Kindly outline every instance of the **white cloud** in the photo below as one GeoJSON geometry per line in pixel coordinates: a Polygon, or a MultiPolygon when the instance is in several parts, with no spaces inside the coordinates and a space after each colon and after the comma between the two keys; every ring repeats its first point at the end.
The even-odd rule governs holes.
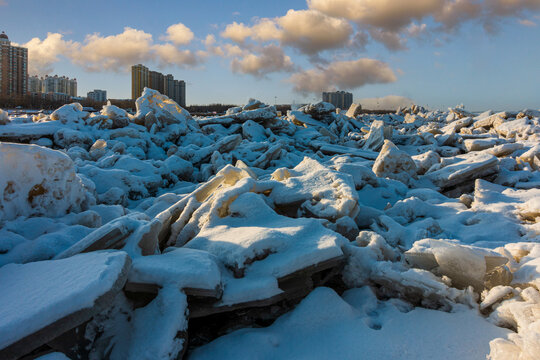
{"type": "Polygon", "coordinates": [[[383,0],[307,0],[309,8],[318,10],[332,16],[345,18],[364,25],[369,25],[391,31],[396,31],[411,23],[412,20],[420,20],[429,15],[442,8],[445,0],[425,0],[405,1],[383,0]]]}
{"type": "Polygon", "coordinates": [[[275,21],[271,19],[265,18],[260,20],[251,28],[252,32],[251,36],[255,39],[262,41],[277,40],[282,36],[283,32],[278,27],[275,21]]]}
{"type": "Polygon", "coordinates": [[[166,40],[170,41],[176,45],[186,45],[190,43],[194,37],[193,33],[188,27],[181,23],[176,24],[172,25],[167,28],[167,33],[166,40]]]}
{"type": "Polygon", "coordinates": [[[152,35],[141,30],[125,27],[123,33],[104,37],[97,33],[85,37],[84,44],[79,45],[76,51],[72,52],[69,56],[75,64],[83,67],[88,71],[103,71],[105,70],[118,71],[124,70],[131,65],[144,62],[149,60],[153,57],[151,52],[152,48],[152,35]]]}
{"type": "Polygon", "coordinates": [[[463,22],[473,19],[481,17],[482,13],[482,3],[476,0],[453,0],[449,1],[447,0],[442,8],[434,14],[435,20],[442,24],[442,27],[447,30],[451,30],[463,22]]]}
{"type": "Polygon", "coordinates": [[[216,43],[216,39],[214,35],[212,34],[208,34],[204,40],[202,41],[205,46],[206,50],[200,50],[197,52],[200,57],[205,58],[209,57],[210,55],[214,55],[222,57],[226,55],[222,47],[215,45],[216,43]]]}
{"type": "Polygon", "coordinates": [[[421,29],[423,34],[429,30],[438,31],[453,32],[462,24],[469,21],[476,21],[482,24],[488,32],[493,32],[502,18],[509,17],[521,17],[527,12],[540,11],[540,0],[423,0],[405,1],[383,0],[307,0],[308,7],[319,11],[333,17],[345,19],[355,22],[362,29],[367,29],[370,33],[373,40],[383,43],[386,47],[392,50],[406,49],[405,42],[407,37],[416,37],[421,29]],[[415,22],[420,22],[426,18],[433,18],[430,30],[427,25],[424,29],[414,28],[415,22]]]}
{"type": "Polygon", "coordinates": [[[403,50],[407,49],[406,43],[407,39],[401,36],[399,33],[391,31],[383,30],[385,29],[372,28],[369,32],[371,36],[374,40],[379,42],[383,44],[387,48],[390,50],[403,50]]]}
{"type": "Polygon", "coordinates": [[[242,23],[234,22],[226,26],[225,30],[221,34],[222,37],[227,38],[238,44],[243,45],[248,37],[258,41],[270,41],[274,40],[278,41],[283,45],[299,49],[302,52],[309,55],[314,55],[321,51],[328,49],[340,48],[346,45],[353,31],[352,27],[348,21],[331,17],[324,14],[317,10],[289,10],[284,16],[271,19],[267,18],[260,19],[252,26],[248,26],[242,23]]]}
{"type": "Polygon", "coordinates": [[[518,20],[518,23],[524,26],[531,27],[536,27],[537,25],[536,23],[530,20],[526,19],[522,19],[518,20]]]}
{"type": "Polygon", "coordinates": [[[222,38],[227,38],[237,43],[243,43],[248,36],[249,38],[252,34],[252,29],[242,23],[233,22],[232,24],[227,25],[225,29],[221,34],[222,38]]]}
{"type": "Polygon", "coordinates": [[[28,48],[28,71],[30,75],[45,75],[50,74],[53,70],[53,65],[60,60],[59,56],[64,55],[69,55],[75,48],[77,44],[71,41],[65,41],[62,34],[58,33],[48,33],[46,38],[42,40],[36,37],[26,43],[21,45],[22,46],[28,48]]]}
{"type": "Polygon", "coordinates": [[[197,58],[193,52],[189,50],[181,50],[171,44],[157,44],[152,47],[152,50],[156,53],[157,57],[159,63],[162,67],[170,65],[175,65],[180,67],[185,66],[194,66],[199,62],[197,58]]]}
{"type": "MultiPolygon", "coordinates": [[[[132,64],[143,63],[156,60],[161,66],[171,65],[182,66],[194,66],[201,60],[191,50],[181,49],[170,43],[154,44],[152,35],[141,30],[126,27],[122,33],[114,35],[104,36],[98,33],[87,35],[84,42],[64,42],[61,34],[49,34],[46,40],[41,41],[37,38],[31,40],[31,46],[35,48],[34,52],[40,55],[41,62],[47,64],[53,61],[58,61],[58,55],[63,55],[70,59],[73,63],[91,72],[112,71],[116,72],[128,70],[132,64]]],[[[29,55],[29,67],[33,67],[35,62],[29,55]]],[[[181,40],[177,37],[177,42],[181,40]]]]}
{"type": "Polygon", "coordinates": [[[238,45],[228,44],[224,44],[223,46],[225,55],[228,57],[242,56],[245,52],[245,51],[241,49],[238,45]]]}
{"type": "Polygon", "coordinates": [[[204,42],[205,45],[208,46],[213,46],[216,42],[215,36],[212,34],[208,34],[205,39],[204,42]]]}
{"type": "Polygon", "coordinates": [[[540,0],[490,0],[486,2],[486,6],[490,13],[494,15],[505,16],[512,16],[517,15],[523,12],[528,10],[535,11],[540,9],[540,0]]]}
{"type": "Polygon", "coordinates": [[[293,71],[294,66],[289,56],[287,56],[279,46],[273,45],[269,45],[259,50],[259,53],[253,53],[249,52],[245,54],[240,58],[235,58],[232,60],[231,67],[234,72],[249,74],[258,77],[262,77],[268,73],[284,71],[293,71]]]}
{"type": "Polygon", "coordinates": [[[415,103],[412,99],[403,96],[393,95],[389,95],[384,97],[370,98],[363,98],[355,101],[355,103],[361,103],[362,108],[370,110],[395,110],[401,107],[406,107],[415,103]]]}
{"type": "Polygon", "coordinates": [[[293,74],[288,80],[295,85],[293,90],[304,93],[318,93],[324,91],[338,89],[343,90],[354,89],[368,84],[387,83],[395,82],[397,79],[394,73],[386,63],[373,59],[364,58],[352,61],[339,61],[331,63],[327,66],[308,70],[293,74]]]}
{"type": "Polygon", "coordinates": [[[276,20],[282,29],[280,40],[283,44],[298,48],[301,51],[307,54],[315,54],[323,50],[341,47],[346,44],[353,31],[352,27],[347,21],[330,17],[313,10],[303,10],[297,11],[293,10],[289,10],[286,15],[276,20]]]}
{"type": "Polygon", "coordinates": [[[427,30],[427,26],[424,22],[424,24],[417,25],[419,24],[411,23],[407,28],[407,34],[411,37],[419,37],[423,35],[426,31],[427,30]]]}

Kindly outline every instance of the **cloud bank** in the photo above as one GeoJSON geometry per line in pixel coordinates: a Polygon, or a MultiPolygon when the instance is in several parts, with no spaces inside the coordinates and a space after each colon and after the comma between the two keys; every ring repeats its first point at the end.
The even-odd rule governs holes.
{"type": "Polygon", "coordinates": [[[238,44],[244,44],[248,38],[258,41],[270,41],[274,40],[278,42],[283,46],[288,46],[294,48],[307,55],[313,55],[324,50],[340,48],[346,44],[353,33],[353,29],[347,20],[332,17],[315,10],[307,9],[309,10],[289,10],[284,16],[271,19],[267,18],[260,19],[252,26],[234,22],[226,27],[221,36],[238,44]]]}
{"type": "Polygon", "coordinates": [[[389,66],[382,61],[366,58],[350,61],[339,61],[331,63],[327,66],[312,69],[296,73],[291,76],[289,80],[294,86],[295,91],[303,93],[318,93],[336,89],[347,90],[354,89],[369,84],[391,83],[396,81],[397,77],[389,66]]]}
{"type": "Polygon", "coordinates": [[[167,30],[167,36],[161,37],[171,42],[161,43],[154,43],[152,35],[142,30],[126,27],[122,33],[114,35],[104,36],[98,33],[87,35],[83,42],[66,41],[61,33],[49,33],[43,40],[36,37],[21,46],[28,47],[29,55],[29,74],[45,75],[52,72],[55,64],[62,56],[89,72],[101,72],[105,71],[120,72],[129,70],[131,65],[151,61],[155,61],[161,66],[175,65],[181,67],[197,66],[203,59],[191,50],[180,48],[180,45],[188,44],[193,38],[193,34],[190,29],[180,23],[170,26],[167,30]]]}

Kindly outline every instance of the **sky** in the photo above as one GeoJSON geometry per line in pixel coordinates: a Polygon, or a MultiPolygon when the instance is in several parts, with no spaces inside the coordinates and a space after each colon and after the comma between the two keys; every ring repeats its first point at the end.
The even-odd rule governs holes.
{"type": "Polygon", "coordinates": [[[0,31],[5,31],[11,41],[29,49],[29,75],[57,75],[77,78],[79,96],[94,89],[107,90],[109,98],[129,98],[131,93],[130,66],[137,63],[186,81],[187,104],[245,104],[249,98],[257,98],[271,105],[321,101],[321,91],[345,90],[353,93],[354,100],[371,109],[395,107],[412,103],[442,109],[461,104],[471,111],[540,108],[540,0],[276,0],[272,1],[220,0],[179,1],[99,0],[88,1],[50,0],[44,5],[42,0],[0,0],[0,31]]]}

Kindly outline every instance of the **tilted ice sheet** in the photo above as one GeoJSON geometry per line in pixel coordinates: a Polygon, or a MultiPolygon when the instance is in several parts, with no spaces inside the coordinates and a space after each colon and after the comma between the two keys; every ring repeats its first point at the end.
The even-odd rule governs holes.
{"type": "Polygon", "coordinates": [[[5,265],[0,270],[0,282],[2,289],[0,296],[0,348],[3,348],[79,310],[93,307],[96,300],[102,295],[109,291],[117,280],[127,260],[127,254],[123,252],[93,252],[72,257],[67,259],[36,262],[22,265],[16,264],[5,265]]]}

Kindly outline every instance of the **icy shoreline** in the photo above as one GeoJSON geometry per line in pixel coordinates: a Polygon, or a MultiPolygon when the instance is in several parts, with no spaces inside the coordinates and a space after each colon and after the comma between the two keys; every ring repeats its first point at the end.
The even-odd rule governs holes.
{"type": "Polygon", "coordinates": [[[535,359],[540,353],[540,110],[472,114],[460,108],[434,112],[415,106],[391,114],[375,115],[339,112],[329,103],[311,104],[280,117],[275,108],[254,100],[219,117],[195,118],[168,98],[148,88],[137,101],[135,116],[109,104],[99,113],[85,113],[79,104],[66,105],[49,115],[13,117],[0,112],[0,279],[11,286],[0,296],[1,312],[20,315],[0,318],[0,330],[11,336],[2,338],[0,357],[17,358],[31,353],[35,356],[56,351],[72,358],[210,358],[324,358],[338,354],[342,358],[356,358],[364,350],[373,358],[450,358],[535,359]],[[30,295],[45,309],[55,309],[56,315],[17,302],[30,295]],[[96,287],[95,277],[109,280],[96,287]],[[417,342],[430,338],[429,347],[417,342]],[[81,258],[81,267],[69,260],[81,258]],[[108,301],[95,300],[106,293],[108,301]],[[59,309],[66,301],[73,307],[59,309]],[[74,288],[69,280],[80,279],[74,288]]]}

